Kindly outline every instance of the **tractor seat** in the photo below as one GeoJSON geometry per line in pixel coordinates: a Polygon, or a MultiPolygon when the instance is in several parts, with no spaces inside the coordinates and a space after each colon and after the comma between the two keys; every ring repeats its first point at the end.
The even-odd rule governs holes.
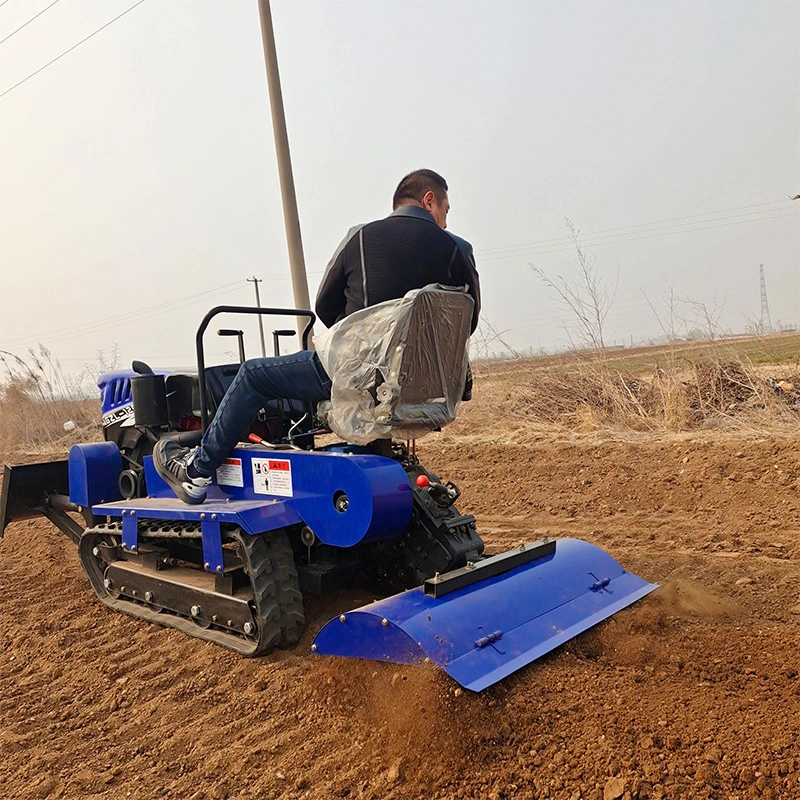
{"type": "Polygon", "coordinates": [[[349,315],[316,338],[318,356],[332,380],[331,399],[318,404],[318,415],[338,436],[351,443],[365,445],[377,439],[414,439],[453,421],[464,392],[468,362],[468,345],[474,304],[465,287],[452,287],[433,284],[407,293],[403,298],[374,305],[349,315]]]}

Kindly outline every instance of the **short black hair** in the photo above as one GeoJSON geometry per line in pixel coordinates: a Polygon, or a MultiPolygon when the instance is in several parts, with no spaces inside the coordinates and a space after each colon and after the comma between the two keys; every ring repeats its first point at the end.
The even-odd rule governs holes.
{"type": "Polygon", "coordinates": [[[433,191],[439,202],[448,190],[448,186],[444,178],[430,169],[418,169],[405,176],[398,185],[393,197],[393,210],[395,210],[406,201],[414,201],[421,203],[423,197],[429,191],[433,191]]]}

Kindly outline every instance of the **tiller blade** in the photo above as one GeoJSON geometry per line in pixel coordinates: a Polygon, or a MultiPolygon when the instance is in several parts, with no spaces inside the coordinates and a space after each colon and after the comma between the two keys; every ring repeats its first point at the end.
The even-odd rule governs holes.
{"type": "Polygon", "coordinates": [[[406,664],[436,663],[465,688],[478,692],[493,684],[626,607],[658,587],[626,571],[603,550],[579,539],[542,540],[428,580],[424,586],[360,607],[326,623],[311,646],[315,653],[406,664]]]}

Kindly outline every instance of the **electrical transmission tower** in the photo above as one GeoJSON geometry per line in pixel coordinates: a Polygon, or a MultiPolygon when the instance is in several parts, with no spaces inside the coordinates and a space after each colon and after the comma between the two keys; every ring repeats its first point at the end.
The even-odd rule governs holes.
{"type": "Polygon", "coordinates": [[[772,327],[769,312],[766,287],[763,264],[759,266],[760,272],[761,309],[760,330],[761,335],[772,333],[772,327]]]}

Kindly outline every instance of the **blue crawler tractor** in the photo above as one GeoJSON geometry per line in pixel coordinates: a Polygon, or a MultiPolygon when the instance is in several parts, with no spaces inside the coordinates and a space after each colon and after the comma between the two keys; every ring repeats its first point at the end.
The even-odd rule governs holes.
{"type": "Polygon", "coordinates": [[[656,587],[629,573],[601,549],[577,539],[541,540],[498,555],[487,556],[473,516],[456,509],[459,491],[420,464],[412,443],[383,438],[362,446],[344,442],[320,445],[316,409],[291,401],[268,404],[254,420],[248,437],[218,470],[205,504],[184,505],[155,471],[150,455],[155,442],[166,435],[188,446],[197,443],[239,364],[205,366],[203,338],[211,319],[222,313],[291,315],[309,318],[301,339],[304,348],[315,317],[311,311],[220,306],[207,313],[197,333],[197,373],[155,372],[142,363],[100,377],[104,441],[74,445],[66,461],[6,467],[0,502],[1,536],[7,524],[43,514],[77,544],[80,561],[101,603],[144,621],[165,625],[252,657],[297,644],[305,626],[303,595],[327,593],[342,585],[359,584],[384,599],[336,616],[317,633],[311,652],[401,663],[439,665],[465,688],[482,690],[652,591],[656,587]]]}

